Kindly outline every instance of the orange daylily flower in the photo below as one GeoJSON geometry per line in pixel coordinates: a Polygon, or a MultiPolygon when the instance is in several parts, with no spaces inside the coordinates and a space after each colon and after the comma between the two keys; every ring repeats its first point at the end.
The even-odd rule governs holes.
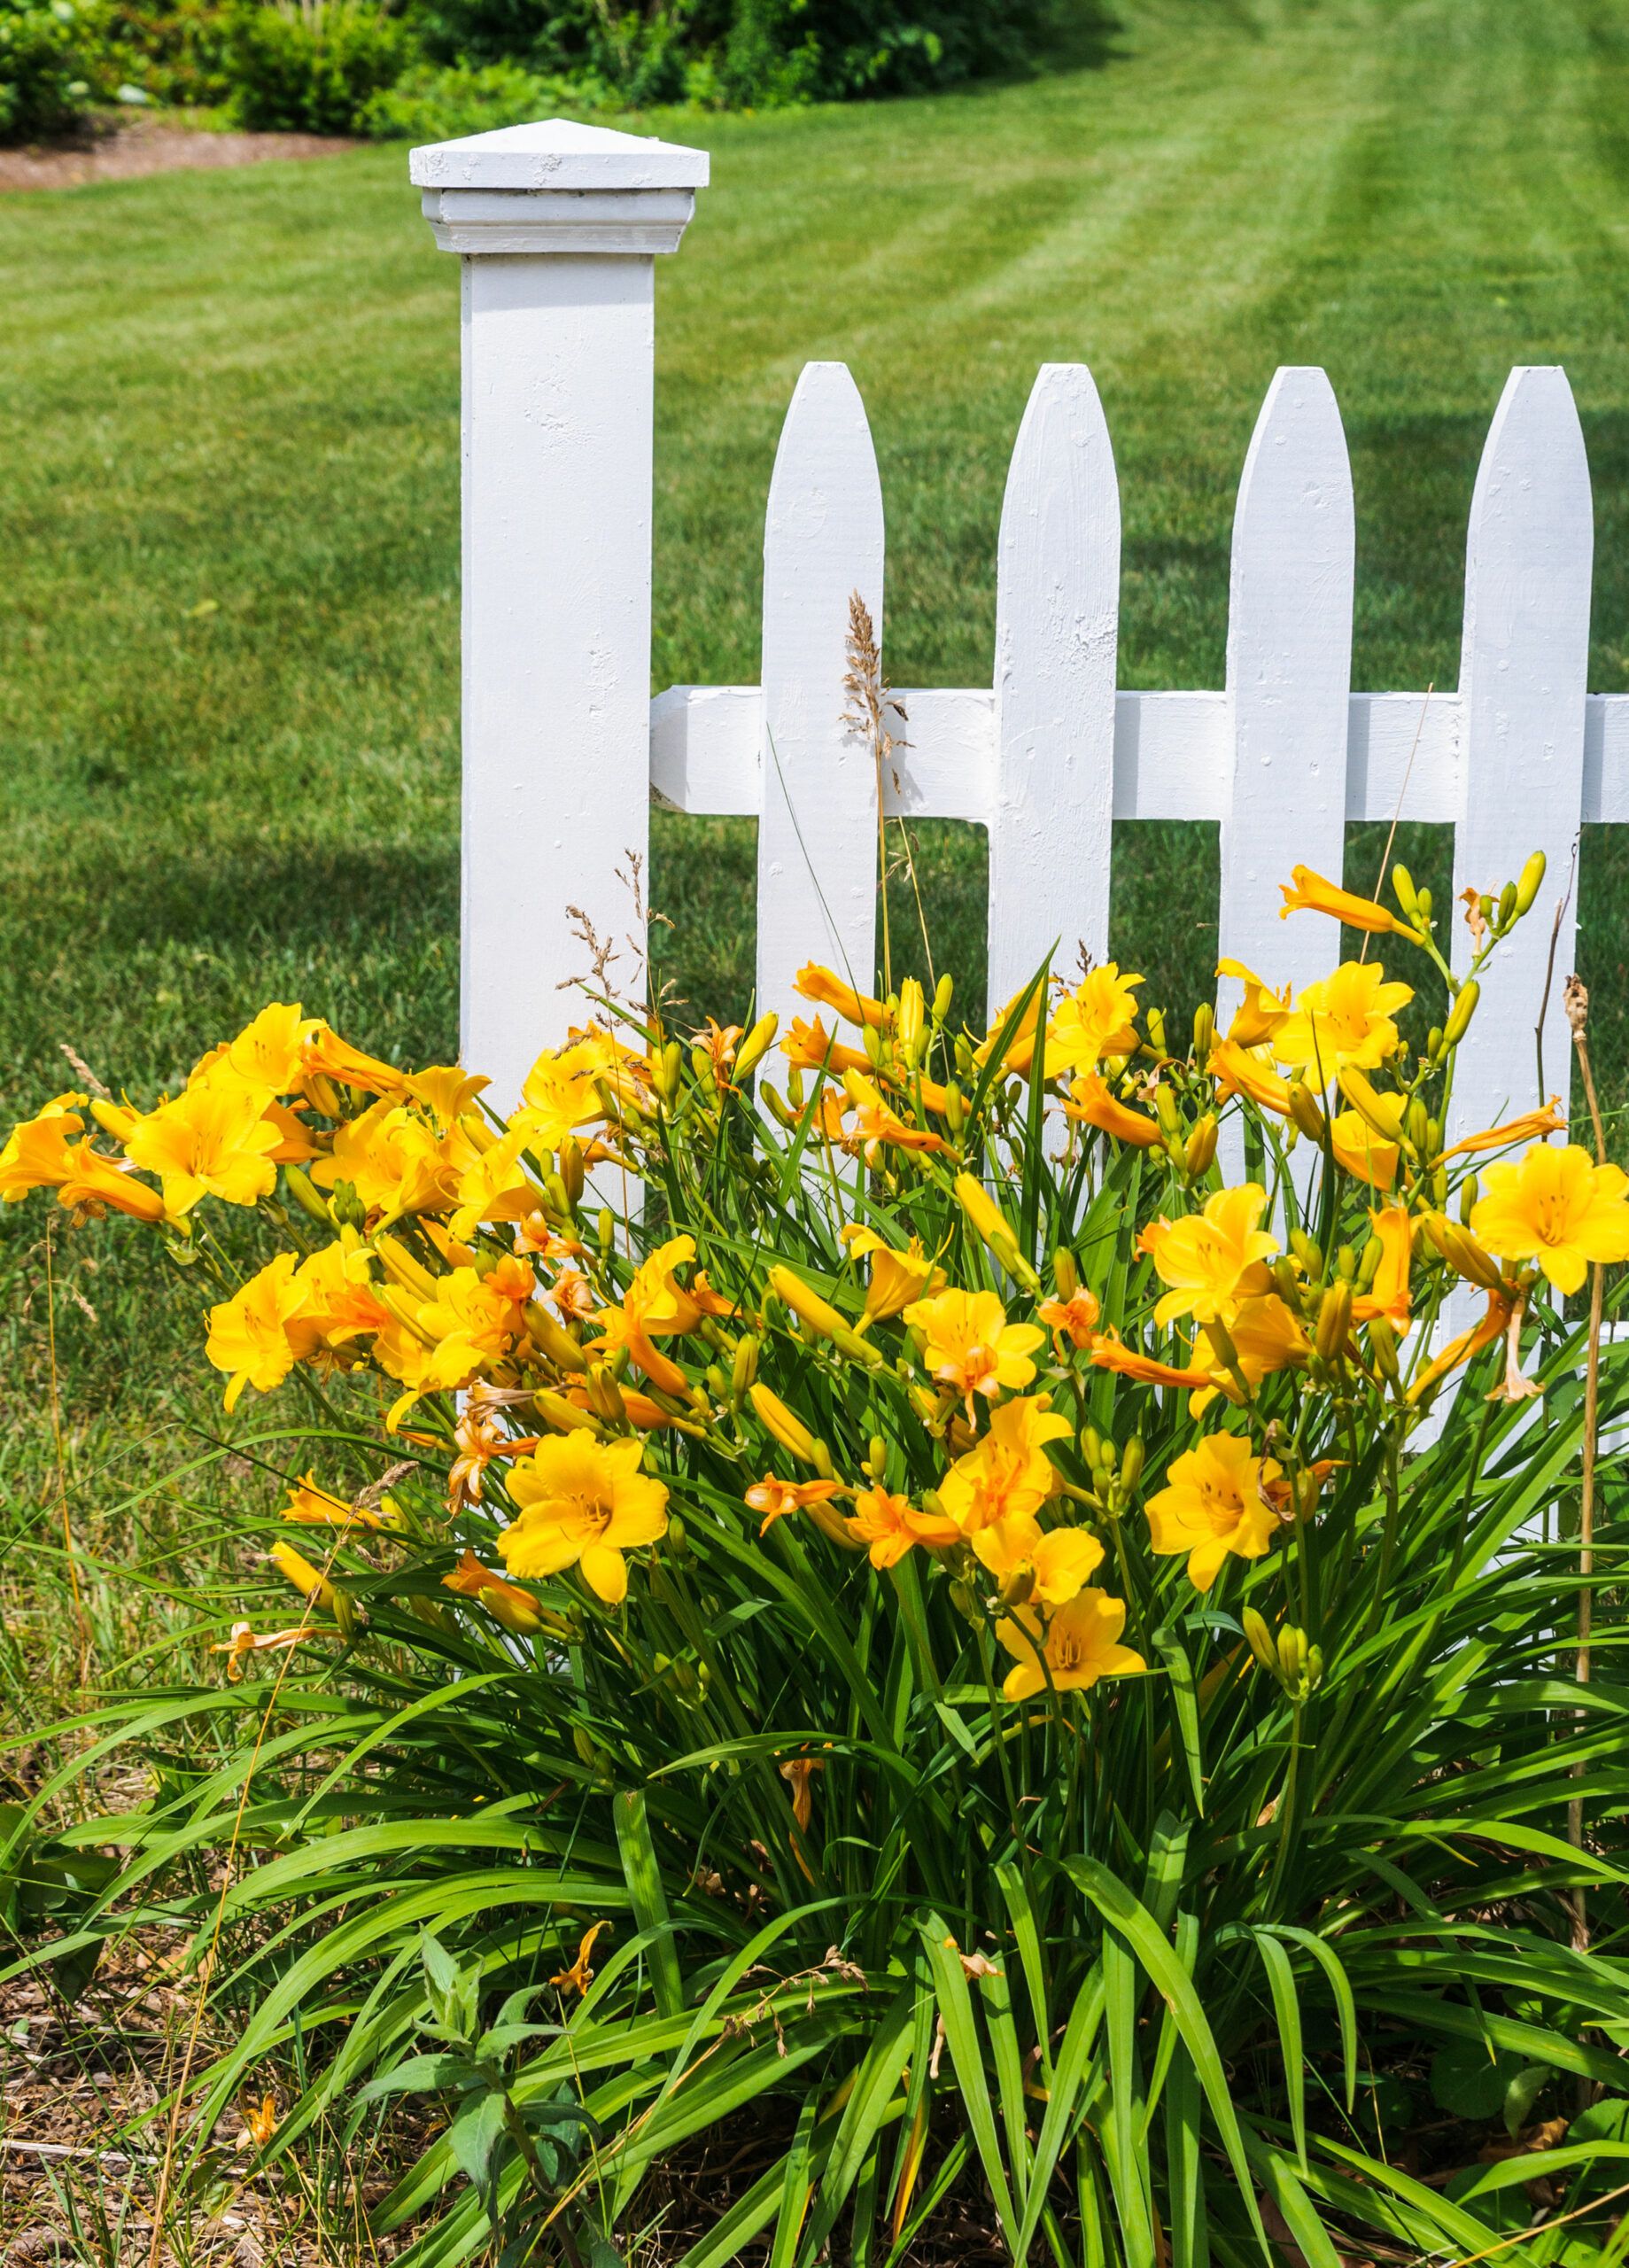
{"type": "MultiPolygon", "coordinates": [[[[442,1586],[457,1595],[476,1600],[505,1628],[516,1635],[532,1635],[547,1627],[544,1614],[531,1594],[482,1564],[468,1547],[455,1568],[442,1578],[442,1586]]],[[[517,1450],[523,1444],[512,1444],[517,1450]]]]}
{"type": "Polygon", "coordinates": [[[1395,934],[1413,938],[1415,932],[1375,901],[1347,891],[1304,866],[1299,864],[1292,869],[1292,885],[1279,885],[1285,902],[1280,911],[1281,920],[1299,910],[1313,910],[1332,916],[1347,927],[1372,934],[1395,934]]]}
{"type": "Polygon", "coordinates": [[[1278,995],[1254,972],[1237,959],[1225,958],[1217,964],[1216,975],[1237,980],[1244,988],[1244,998],[1230,1022],[1225,1038],[1240,1047],[1251,1050],[1270,1040],[1289,1013],[1290,986],[1286,985],[1278,995]]]}
{"type": "Polygon", "coordinates": [[[1092,1293],[1082,1287],[1075,1291],[1067,1301],[1053,1300],[1042,1302],[1037,1311],[1041,1319],[1052,1332],[1060,1353],[1065,1339],[1077,1350],[1088,1348],[1093,1341],[1101,1313],[1100,1303],[1092,1293]]]}
{"type": "Polygon", "coordinates": [[[1445,1160],[1464,1154],[1477,1154],[1526,1142],[1542,1140],[1554,1132],[1564,1131],[1568,1122],[1559,1108],[1559,1098],[1553,1095],[1545,1107],[1521,1115],[1511,1121],[1462,1138],[1443,1153],[1445,1160]]]}
{"type": "Polygon", "coordinates": [[[1162,1144],[1163,1131],[1155,1121],[1116,1101],[1101,1075],[1092,1071],[1076,1079],[1071,1089],[1072,1100],[1063,1105],[1067,1115],[1127,1144],[1145,1148],[1162,1144]]]}
{"type": "Polygon", "coordinates": [[[586,1995],[595,1972],[590,1965],[590,1956],[598,1936],[610,1926],[609,1921],[601,1920],[593,1923],[581,1938],[575,1960],[570,1967],[547,1981],[557,1990],[586,1995]]]}
{"type": "Polygon", "coordinates": [[[867,1547],[872,1565],[881,1570],[894,1565],[916,1546],[943,1549],[960,1540],[960,1532],[952,1520],[933,1515],[914,1506],[907,1496],[878,1487],[860,1492],[856,1497],[854,1515],[845,1521],[849,1534],[867,1547]]]}
{"type": "Polygon", "coordinates": [[[803,1833],[807,1834],[812,1821],[812,1795],[811,1782],[814,1774],[826,1768],[824,1760],[818,1758],[800,1757],[781,1760],[779,1768],[780,1776],[789,1783],[792,1792],[792,1806],[795,1824],[803,1833]]]}
{"type": "Polygon", "coordinates": [[[1400,1335],[1408,1330],[1410,1320],[1410,1274],[1412,1221],[1405,1207],[1395,1207],[1370,1213],[1371,1225],[1382,1247],[1382,1258],[1369,1293],[1359,1295],[1353,1303],[1353,1320],[1361,1323],[1383,1317],[1400,1335]]]}
{"type": "Polygon", "coordinates": [[[1488,1292],[1488,1308],[1483,1318],[1470,1329],[1456,1337],[1410,1384],[1407,1398],[1413,1403],[1423,1398],[1445,1375],[1470,1360],[1478,1351],[1505,1335],[1517,1304],[1501,1292],[1488,1292]]]}
{"type": "Polygon", "coordinates": [[[260,1636],[246,1619],[233,1623],[228,1643],[211,1645],[211,1652],[226,1654],[226,1673],[229,1682],[241,1682],[243,1675],[245,1658],[259,1652],[284,1651],[312,1638],[314,1633],[306,1624],[260,1636]]]}
{"type": "Polygon", "coordinates": [[[1183,1390],[1210,1388],[1216,1383],[1210,1370],[1195,1364],[1183,1370],[1145,1355],[1128,1347],[1112,1332],[1096,1334],[1090,1341],[1090,1360],[1093,1365],[1144,1384],[1165,1386],[1183,1390]]]}
{"type": "Polygon", "coordinates": [[[885,1004],[873,997],[861,994],[830,970],[811,962],[801,968],[794,981],[795,990],[805,998],[828,1007],[851,1024],[880,1029],[887,1021],[888,1013],[885,1004]]]}
{"type": "Polygon", "coordinates": [[[1224,1096],[1245,1095],[1261,1107],[1286,1118],[1290,1112],[1290,1084],[1273,1069],[1265,1054],[1256,1052],[1230,1037],[1212,1046],[1206,1068],[1224,1096]]]}
{"type": "Polygon", "coordinates": [[[828,1503],[841,1489],[835,1480],[819,1479],[797,1484],[768,1474],[745,1492],[744,1501],[750,1509],[764,1515],[759,1532],[761,1538],[779,1518],[828,1503]]]}

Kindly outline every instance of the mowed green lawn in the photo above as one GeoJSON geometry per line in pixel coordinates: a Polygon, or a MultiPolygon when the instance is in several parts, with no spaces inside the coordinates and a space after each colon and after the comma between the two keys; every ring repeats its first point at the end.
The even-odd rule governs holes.
{"type": "MultiPolygon", "coordinates": [[[[1153,687],[1221,683],[1233,494],[1254,416],[1276,363],[1326,365],[1344,408],[1358,492],[1357,685],[1456,681],[1465,516],[1486,424],[1512,362],[1563,362],[1580,402],[1598,501],[1593,685],[1622,689],[1629,632],[1629,7],[1601,0],[1127,0],[1097,68],[928,101],[774,116],[643,121],[712,149],[715,174],[682,251],[659,272],[655,683],[755,677],[762,511],[780,416],[805,359],[847,360],[869,404],[889,514],[888,659],[897,683],[989,681],[995,535],[1011,440],[1041,361],[1087,360],[1107,405],[1125,496],[1122,683],[1153,687]]],[[[301,999],[370,1046],[444,1059],[455,1046],[458,617],[457,268],[432,246],[399,148],[0,200],[0,533],[7,577],[0,641],[0,1098],[13,1111],[67,1084],[66,1041],[110,1084],[146,1095],[269,997],[301,999]]],[[[58,1307],[71,1446],[93,1411],[134,1418],[185,1364],[197,1308],[129,1233],[80,1239],[58,1307]]],[[[655,902],[675,919],[665,964],[696,1009],[741,1010],[750,978],[752,847],[745,824],[667,819],[657,823],[655,902]]],[[[1126,828],[1117,855],[1116,947],[1185,1003],[1204,989],[1214,941],[1214,830],[1126,828]]],[[[1602,831],[1584,847],[1582,945],[1612,1098],[1629,1093],[1629,848],[1602,831]]],[[[923,842],[940,951],[981,1007],[982,841],[945,827],[923,842]]],[[[43,1298],[23,1311],[42,1214],[9,1214],[7,1435],[31,1443],[46,1370],[43,1298]]],[[[1425,830],[1408,849],[1446,897],[1445,844],[1425,830]]],[[[1350,878],[1371,882],[1380,844],[1370,829],[1349,849],[1350,878]]]]}

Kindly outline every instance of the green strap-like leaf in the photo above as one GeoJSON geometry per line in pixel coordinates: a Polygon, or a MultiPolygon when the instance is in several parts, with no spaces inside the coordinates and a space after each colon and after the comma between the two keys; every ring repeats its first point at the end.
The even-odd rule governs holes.
{"type": "Polygon", "coordinates": [[[685,1995],[660,1870],[651,1837],[643,1790],[631,1789],[618,1791],[613,1806],[618,1843],[629,1891],[641,1931],[651,1934],[648,1951],[653,1987],[659,2013],[667,2017],[683,2013],[685,1995]]]}

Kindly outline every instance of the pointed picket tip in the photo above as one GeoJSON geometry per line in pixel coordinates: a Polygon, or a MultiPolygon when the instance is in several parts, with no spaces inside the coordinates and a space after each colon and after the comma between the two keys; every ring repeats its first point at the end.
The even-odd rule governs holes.
{"type": "Polygon", "coordinates": [[[1494,413],[1478,465],[1468,528],[1464,664],[1470,665],[1482,579],[1529,570],[1536,546],[1548,569],[1562,577],[1571,594],[1587,609],[1593,567],[1593,504],[1586,450],[1575,400],[1564,370],[1560,366],[1518,366],[1510,371],[1494,413]]]}
{"type": "Polygon", "coordinates": [[[873,500],[880,519],[880,485],[870,426],[860,392],[845,362],[806,363],[795,384],[779,439],[767,501],[766,543],[778,517],[795,495],[801,503],[811,488],[823,491],[836,480],[859,484],[849,502],[861,507],[873,500]]]}
{"type": "Polygon", "coordinates": [[[1232,534],[1235,560],[1258,528],[1275,548],[1293,531],[1317,533],[1350,548],[1354,542],[1354,513],[1350,460],[1337,399],[1326,372],[1317,366],[1284,366],[1276,371],[1254,427],[1240,482],[1232,534]]]}
{"type": "MultiPolygon", "coordinates": [[[[1103,485],[1092,501],[1098,511],[1112,510],[1114,541],[1119,546],[1120,517],[1117,477],[1111,439],[1098,389],[1089,367],[1079,363],[1048,363],[1041,367],[1031,391],[1014,445],[1005,491],[998,540],[1004,551],[1035,524],[1038,505],[1062,463],[1082,462],[1099,477],[1103,485]]],[[[1090,532],[1101,542],[1107,532],[1101,523],[1090,532]]]]}

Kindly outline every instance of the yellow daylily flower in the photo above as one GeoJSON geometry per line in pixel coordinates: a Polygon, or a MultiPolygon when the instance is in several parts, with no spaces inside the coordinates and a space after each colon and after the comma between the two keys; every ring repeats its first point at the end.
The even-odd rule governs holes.
{"type": "Polygon", "coordinates": [[[1270,1040],[1289,1014],[1289,987],[1277,993],[1242,961],[1226,957],[1217,964],[1216,975],[1234,978],[1244,987],[1244,998],[1230,1022],[1226,1038],[1237,1046],[1250,1051],[1270,1040]]]}
{"type": "Polygon", "coordinates": [[[1617,1165],[1596,1165],[1585,1150],[1574,1144],[1557,1148],[1540,1142],[1517,1162],[1495,1164],[1486,1170],[1484,1194],[1471,1211],[1470,1232],[1486,1249],[1511,1261],[1533,1260],[1555,1290],[1567,1294],[1581,1288],[1591,1263],[1609,1264],[1629,1258],[1629,1179],[1617,1165]]]}
{"type": "Polygon", "coordinates": [[[1369,1220],[1383,1251],[1380,1263],[1369,1292],[1354,1300],[1353,1318],[1360,1323],[1382,1318],[1400,1335],[1409,1328],[1411,1308],[1410,1280],[1413,1223],[1405,1207],[1394,1207],[1371,1212],[1369,1220]]]}
{"type": "Polygon", "coordinates": [[[1071,1430],[1067,1421],[1049,1410],[1041,1397],[1007,1402],[993,1412],[988,1434],[950,1466],[937,1491],[943,1511],[964,1536],[971,1537],[995,1521],[1032,1516],[1060,1487],[1059,1475],[1044,1451],[1047,1441],[1067,1438],[1071,1430]]]}
{"type": "Polygon", "coordinates": [[[1268,1292],[1271,1279],[1265,1262],[1279,1250],[1277,1239],[1259,1225],[1268,1202],[1266,1190],[1253,1182],[1213,1193],[1199,1215],[1155,1221],[1142,1233],[1137,1248],[1152,1256],[1157,1274],[1169,1288],[1155,1306],[1154,1319],[1162,1327],[1185,1315],[1202,1324],[1218,1319],[1237,1301],[1268,1292]]]}
{"type": "Polygon", "coordinates": [[[314,1020],[304,1020],[299,1004],[269,1003],[221,1052],[236,1075],[249,1085],[263,1087],[277,1097],[289,1094],[299,1088],[307,1065],[307,1041],[320,1028],[314,1020]]]}
{"type": "Polygon", "coordinates": [[[996,1581],[1004,1587],[1028,1570],[1033,1579],[1032,1596],[1049,1607],[1062,1605],[1076,1595],[1105,1557],[1102,1544],[1084,1529],[1067,1527],[1043,1531],[1033,1515],[1017,1514],[992,1522],[974,1532],[970,1540],[975,1555],[996,1581]]]}
{"type": "Polygon", "coordinates": [[[1411,937],[1416,933],[1376,901],[1349,892],[1300,864],[1292,869],[1292,885],[1279,885],[1285,902],[1279,913],[1283,920],[1297,910],[1313,910],[1335,917],[1345,926],[1372,934],[1393,934],[1411,937]]]}
{"type": "Polygon", "coordinates": [[[590,1957],[597,1938],[611,1925],[603,1919],[593,1923],[581,1938],[575,1960],[569,1968],[548,1980],[551,1985],[561,1992],[570,1991],[586,1996],[594,1973],[590,1964],[590,1957]]]}
{"type": "Polygon", "coordinates": [[[968,1399],[976,1393],[992,1399],[998,1392],[1028,1386],[1036,1374],[1030,1355],[1044,1342],[1045,1332],[1034,1324],[1008,1324],[1000,1298],[993,1292],[969,1293],[949,1288],[904,1309],[904,1321],[924,1335],[926,1366],[936,1381],[968,1399]]]}
{"type": "Polygon", "coordinates": [[[860,1330],[900,1314],[913,1302],[933,1296],[945,1285],[944,1271],[927,1258],[918,1238],[912,1236],[904,1253],[888,1245],[876,1231],[853,1223],[842,1230],[842,1238],[854,1259],[869,1257],[871,1264],[860,1330]]]}
{"type": "Polygon", "coordinates": [[[1122,975],[1112,961],[1088,972],[1079,985],[1059,1002],[1048,1027],[1045,1069],[1049,1077],[1066,1072],[1082,1075],[1092,1073],[1104,1059],[1130,1055],[1139,1045],[1134,1021],[1137,1010],[1133,990],[1145,981],[1140,975],[1122,975]]]}
{"type": "Polygon", "coordinates": [[[1216,1043],[1210,1051],[1206,1068],[1224,1096],[1243,1095],[1276,1115],[1288,1117],[1291,1107],[1290,1084],[1274,1070],[1266,1050],[1247,1047],[1230,1037],[1216,1043]]]}
{"type": "Polygon", "coordinates": [[[1230,1554],[1253,1559],[1267,1552],[1280,1524],[1276,1509],[1263,1492],[1283,1474],[1276,1461],[1255,1457],[1244,1437],[1223,1433],[1208,1436],[1171,1462],[1167,1486],[1150,1498],[1146,1506],[1152,1550],[1161,1556],[1188,1555],[1188,1577],[1198,1590],[1208,1590],[1230,1554]]]}
{"type": "Polygon", "coordinates": [[[290,1543],[278,1542],[267,1555],[268,1560],[310,1604],[330,1612],[337,1612],[337,1590],[328,1576],[290,1543]]]}
{"type": "Polygon", "coordinates": [[[160,1181],[166,1212],[175,1218],[186,1215],[206,1193],[233,1205],[252,1206],[274,1192],[277,1171],[268,1153],[279,1146],[280,1130],[265,1115],[271,1098],[266,1087],[248,1084],[227,1066],[217,1066],[211,1075],[136,1120],[125,1143],[126,1153],[135,1168],[153,1173],[160,1181]]]}
{"type": "Polygon", "coordinates": [[[1346,962],[1327,976],[1302,989],[1292,1011],[1272,1037],[1272,1050],[1279,1063],[1304,1069],[1307,1080],[1321,1090],[1346,1066],[1366,1070],[1377,1067],[1396,1052],[1400,1039],[1393,1016],[1415,996],[1409,985],[1386,980],[1378,963],[1346,962]]]}
{"type": "Polygon", "coordinates": [[[206,1355],[213,1366],[229,1374],[224,1405],[231,1412],[247,1384],[266,1394],[283,1383],[304,1348],[301,1333],[295,1327],[305,1300],[302,1287],[295,1281],[295,1255],[281,1252],[229,1300],[210,1309],[206,1355]]]}
{"type": "MultiPolygon", "coordinates": [[[[1347,1109],[1336,1114],[1330,1122],[1330,1139],[1337,1163],[1354,1178],[1369,1183],[1372,1187],[1389,1191],[1394,1184],[1401,1156],[1400,1141],[1386,1139],[1358,1110],[1347,1109]]],[[[1400,1128],[1402,1103],[1396,1096],[1376,1095],[1377,1103],[1394,1106],[1400,1128]]]]}
{"type": "Polygon", "coordinates": [[[1125,1603],[1097,1588],[1088,1587],[1044,1621],[1033,1609],[1022,1609],[997,1624],[996,1638],[1018,1661],[1003,1683],[1007,1700],[1020,1702],[1051,1688],[1059,1692],[1089,1689],[1102,1679],[1141,1674],[1147,1668],[1143,1656],[1120,1643],[1126,1616],[1125,1603]]]}
{"type": "Polygon", "coordinates": [[[637,1441],[597,1441],[582,1431],[545,1439],[531,1456],[516,1461],[508,1487],[518,1514],[500,1538],[499,1550],[511,1575],[547,1577],[576,1565],[591,1589],[608,1604],[619,1604],[628,1589],[624,1552],[658,1542],[667,1530],[668,1490],[662,1481],[640,1471],[643,1446],[637,1441]]]}

